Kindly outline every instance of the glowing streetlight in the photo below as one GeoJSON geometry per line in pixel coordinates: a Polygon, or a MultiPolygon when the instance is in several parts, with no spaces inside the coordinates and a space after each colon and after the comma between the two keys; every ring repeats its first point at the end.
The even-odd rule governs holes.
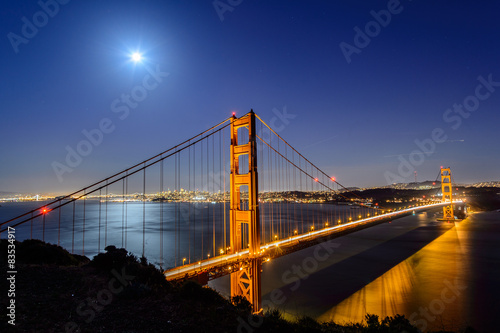
{"type": "Polygon", "coordinates": [[[183,258],[183,266],[185,264],[186,258],[183,258]]]}

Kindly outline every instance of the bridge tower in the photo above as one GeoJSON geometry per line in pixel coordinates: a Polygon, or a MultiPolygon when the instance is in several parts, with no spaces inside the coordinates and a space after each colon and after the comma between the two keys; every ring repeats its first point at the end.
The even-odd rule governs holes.
{"type": "Polygon", "coordinates": [[[452,191],[451,172],[451,168],[441,168],[441,175],[442,197],[442,201],[451,203],[449,205],[443,206],[443,220],[454,220],[453,202],[452,197],[452,191]]]}
{"type": "Polygon", "coordinates": [[[261,246],[258,195],[257,153],[255,115],[252,109],[247,115],[237,118],[233,115],[231,123],[231,135],[230,158],[231,163],[230,184],[230,241],[231,253],[237,253],[243,249],[242,236],[248,234],[248,247],[251,260],[247,263],[242,263],[239,270],[231,274],[231,297],[238,296],[243,296],[252,304],[254,313],[260,311],[261,303],[261,259],[251,259],[257,256],[261,246]],[[238,143],[238,129],[245,127],[248,129],[248,142],[238,143]],[[242,208],[240,192],[241,186],[246,186],[248,193],[248,206],[242,208]],[[248,173],[240,174],[240,157],[247,155],[248,161],[248,173]]]}

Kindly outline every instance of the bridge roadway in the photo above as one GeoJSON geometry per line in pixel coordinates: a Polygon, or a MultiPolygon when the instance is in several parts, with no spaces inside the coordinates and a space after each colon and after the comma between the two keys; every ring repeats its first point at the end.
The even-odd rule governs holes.
{"type": "MultiPolygon", "coordinates": [[[[449,204],[449,202],[441,202],[433,204],[418,206],[366,218],[338,225],[323,228],[261,245],[260,252],[250,256],[248,248],[239,252],[234,254],[226,254],[207,259],[170,269],[164,271],[164,275],[168,281],[180,281],[190,279],[194,279],[205,285],[210,280],[232,273],[239,269],[241,263],[247,263],[251,260],[259,259],[265,262],[269,260],[319,243],[333,237],[337,237],[393,219],[402,217],[416,211],[420,211],[443,206],[449,204]]],[[[453,203],[461,203],[462,201],[457,200],[453,203]]]]}

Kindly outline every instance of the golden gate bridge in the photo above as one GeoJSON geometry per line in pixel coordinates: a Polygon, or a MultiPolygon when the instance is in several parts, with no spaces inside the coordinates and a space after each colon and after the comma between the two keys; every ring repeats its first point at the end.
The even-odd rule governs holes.
{"type": "Polygon", "coordinates": [[[443,207],[443,220],[454,219],[451,177],[450,168],[441,168],[443,199],[392,210],[370,205],[368,200],[352,192],[306,158],[252,111],[241,117],[232,116],[180,144],[111,176],[10,219],[0,224],[0,238],[10,228],[16,228],[16,234],[22,233],[26,239],[38,239],[60,245],[74,253],[91,256],[100,253],[109,245],[121,246],[142,257],[154,258],[168,280],[176,281],[194,279],[204,284],[209,280],[231,274],[231,296],[243,296],[252,304],[255,313],[261,310],[261,276],[262,264],[270,260],[344,234],[368,227],[422,210],[443,207]]]}

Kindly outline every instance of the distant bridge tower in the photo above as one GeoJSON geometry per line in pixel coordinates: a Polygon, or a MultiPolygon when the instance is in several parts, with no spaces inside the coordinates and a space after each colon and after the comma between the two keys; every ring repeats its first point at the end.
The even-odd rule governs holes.
{"type": "Polygon", "coordinates": [[[256,140],[255,113],[252,112],[240,118],[233,117],[231,124],[231,135],[230,158],[231,163],[230,186],[230,244],[232,253],[236,253],[242,250],[243,246],[242,241],[247,240],[241,235],[248,235],[249,256],[251,260],[247,263],[242,263],[239,270],[231,274],[231,297],[238,296],[243,296],[252,304],[254,313],[260,311],[261,303],[261,259],[251,259],[257,256],[261,246],[258,195],[257,151],[256,140]],[[241,186],[246,186],[248,193],[248,207],[242,207],[241,203],[240,190],[241,186]],[[240,156],[248,156],[248,173],[240,174],[240,156]],[[238,129],[248,127],[248,142],[244,139],[241,145],[238,141],[238,129]]]}
{"type": "Polygon", "coordinates": [[[450,204],[443,207],[443,220],[453,220],[454,218],[453,204],[452,195],[451,168],[445,168],[441,167],[441,176],[442,198],[442,202],[449,202],[450,204]]]}

